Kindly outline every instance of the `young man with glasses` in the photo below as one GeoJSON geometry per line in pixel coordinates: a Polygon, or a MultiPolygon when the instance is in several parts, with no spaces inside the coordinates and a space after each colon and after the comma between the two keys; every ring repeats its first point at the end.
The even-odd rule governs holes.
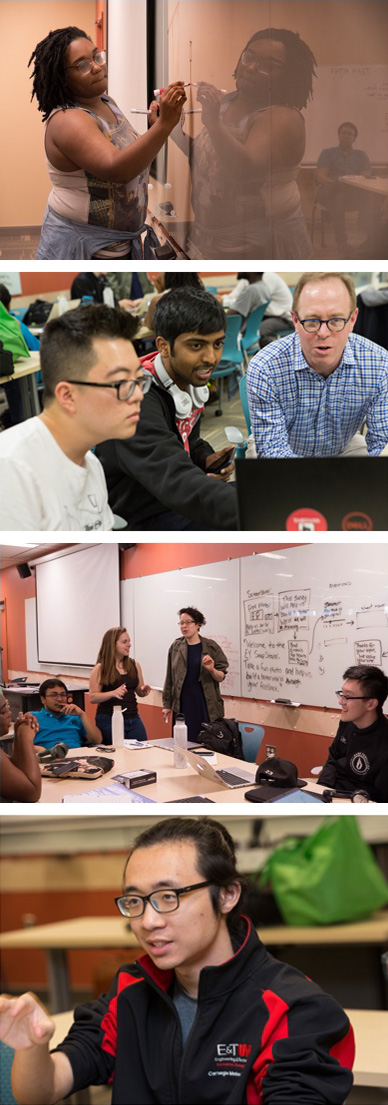
{"type": "Polygon", "coordinates": [[[327,761],[319,777],[319,783],[349,793],[359,790],[365,790],[374,802],[388,802],[388,720],[383,714],[382,707],[388,695],[388,678],[379,667],[358,664],[345,670],[342,690],[336,691],[341,709],[340,721],[336,736],[330,748],[327,761]]]}
{"type": "Polygon", "coordinates": [[[353,282],[348,273],[303,273],[294,291],[292,317],[296,332],[254,355],[248,370],[247,389],[257,456],[272,457],[379,455],[388,441],[388,351],[352,332],[357,318],[356,296],[353,282]],[[365,439],[360,432],[365,420],[367,430],[365,439]]]}
{"type": "Polygon", "coordinates": [[[42,335],[40,351],[44,388],[42,413],[0,434],[0,478],[2,489],[0,512],[0,530],[111,530],[114,518],[109,507],[103,470],[97,458],[91,451],[96,444],[108,438],[129,438],[135,434],[144,392],[149,388],[150,379],[143,372],[132,342],[138,324],[128,312],[101,305],[90,305],[68,312],[47,324],[42,335]]]}
{"type": "Polygon", "coordinates": [[[352,1086],[353,1036],[347,1016],[336,1001],[298,971],[274,959],[262,945],[248,918],[241,914],[243,881],[237,870],[234,842],[223,824],[210,818],[178,818],[156,822],[136,838],[125,867],[123,894],[115,901],[144,952],[137,961],[120,968],[107,995],[77,1009],[75,1022],[63,1043],[49,1056],[48,1045],[55,1026],[30,993],[16,999],[0,998],[4,1040],[14,1049],[13,1090],[17,1099],[28,1105],[52,1104],[91,1084],[113,1084],[112,1104],[138,1105],[192,1103],[290,1103],[308,1101],[309,1105],[341,1105],[352,1086]]]}
{"type": "Polygon", "coordinates": [[[38,712],[32,710],[32,716],[37,719],[39,730],[34,741],[35,751],[45,751],[51,749],[59,742],[63,742],[70,748],[78,748],[86,743],[99,744],[102,740],[101,732],[81,708],[68,700],[69,695],[65,684],[59,679],[52,678],[44,681],[38,689],[42,704],[42,709],[38,712]]]}

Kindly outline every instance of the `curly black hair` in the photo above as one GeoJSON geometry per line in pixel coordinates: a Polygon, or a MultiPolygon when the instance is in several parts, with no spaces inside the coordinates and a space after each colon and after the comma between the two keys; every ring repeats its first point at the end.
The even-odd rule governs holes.
{"type": "Polygon", "coordinates": [[[31,77],[33,82],[31,100],[36,97],[39,109],[43,114],[43,121],[46,121],[54,108],[60,107],[64,110],[69,106],[74,106],[75,102],[67,82],[66,67],[66,54],[67,48],[72,41],[79,38],[84,38],[92,41],[85,31],[73,26],[52,31],[38,43],[29,60],[28,67],[34,60],[34,67],[31,77]]]}
{"type": "MultiPolygon", "coordinates": [[[[244,49],[248,49],[251,43],[260,39],[269,39],[281,42],[285,47],[285,65],[283,85],[282,104],[300,109],[307,106],[308,100],[312,97],[313,79],[316,75],[316,60],[310,48],[298,34],[283,28],[266,28],[251,36],[244,49]]],[[[235,77],[241,58],[241,54],[233,75],[235,77]]]]}

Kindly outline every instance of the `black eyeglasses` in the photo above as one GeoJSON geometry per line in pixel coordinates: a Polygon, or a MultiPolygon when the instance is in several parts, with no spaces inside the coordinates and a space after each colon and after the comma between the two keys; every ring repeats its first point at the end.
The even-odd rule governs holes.
{"type": "Polygon", "coordinates": [[[95,63],[99,66],[103,66],[106,62],[106,53],[103,49],[102,51],[96,51],[92,59],[83,58],[69,66],[66,66],[66,69],[75,68],[83,75],[87,75],[91,70],[93,63],[95,63]]]}
{"type": "Polygon", "coordinates": [[[181,895],[186,894],[200,888],[208,887],[210,884],[208,880],[182,888],[174,889],[168,888],[150,893],[149,895],[144,895],[128,894],[120,896],[114,899],[117,907],[122,915],[129,918],[141,917],[144,913],[146,904],[148,902],[157,913],[168,913],[179,909],[181,895]]]}
{"type": "Polygon", "coordinates": [[[151,385],[152,377],[149,373],[145,374],[134,380],[126,380],[115,383],[99,383],[91,381],[68,379],[67,382],[79,386],[87,386],[99,388],[107,388],[116,390],[117,400],[124,401],[131,397],[138,386],[144,395],[147,393],[151,385]]]}
{"type": "Polygon", "coordinates": [[[366,700],[370,698],[370,696],[359,696],[349,695],[341,691],[336,691],[335,693],[337,697],[346,701],[361,700],[366,700]]]}
{"type": "Polygon", "coordinates": [[[352,311],[347,318],[331,318],[327,320],[323,320],[316,318],[311,318],[303,320],[297,316],[298,321],[307,333],[314,333],[319,332],[320,328],[325,324],[331,332],[336,333],[341,332],[351,317],[352,311]]]}

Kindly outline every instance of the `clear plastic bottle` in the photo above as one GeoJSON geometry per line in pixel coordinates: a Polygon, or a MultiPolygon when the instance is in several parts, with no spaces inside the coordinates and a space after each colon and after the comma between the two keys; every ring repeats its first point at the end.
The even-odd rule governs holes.
{"type": "Polygon", "coordinates": [[[174,751],[174,768],[182,768],[188,765],[183,753],[183,749],[187,749],[187,728],[183,714],[178,714],[173,729],[174,751]]]}
{"type": "Polygon", "coordinates": [[[116,705],[113,707],[112,722],[112,745],[115,747],[124,747],[124,721],[121,705],[116,705]]]}
{"type": "Polygon", "coordinates": [[[114,307],[115,303],[113,289],[107,285],[103,290],[103,300],[104,304],[110,307],[114,307]]]}

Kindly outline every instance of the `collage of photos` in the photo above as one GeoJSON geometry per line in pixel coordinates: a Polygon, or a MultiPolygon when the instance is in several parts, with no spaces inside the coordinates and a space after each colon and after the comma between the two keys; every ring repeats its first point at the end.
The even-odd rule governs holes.
{"type": "Polygon", "coordinates": [[[2,141],[7,152],[0,191],[0,1105],[388,1105],[388,0],[0,0],[5,104],[2,141]]]}

